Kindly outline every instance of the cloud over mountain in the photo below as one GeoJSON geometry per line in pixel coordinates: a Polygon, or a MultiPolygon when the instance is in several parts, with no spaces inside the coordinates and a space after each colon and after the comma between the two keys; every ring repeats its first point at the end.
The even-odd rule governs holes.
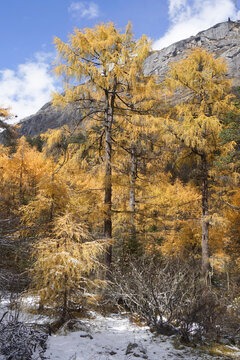
{"type": "Polygon", "coordinates": [[[236,7],[233,0],[168,0],[168,15],[170,23],[170,27],[164,35],[153,43],[153,48],[157,50],[167,46],[175,42],[196,34],[200,31],[208,28],[222,21],[227,21],[228,17],[236,19],[238,15],[236,7]]]}
{"type": "Polygon", "coordinates": [[[35,55],[34,59],[23,64],[18,65],[17,70],[4,69],[0,71],[0,106],[9,107],[11,108],[11,113],[18,116],[19,119],[34,113],[42,106],[51,99],[51,94],[56,88],[56,83],[54,78],[50,73],[49,58],[50,54],[43,53],[39,53],[35,55]]]}

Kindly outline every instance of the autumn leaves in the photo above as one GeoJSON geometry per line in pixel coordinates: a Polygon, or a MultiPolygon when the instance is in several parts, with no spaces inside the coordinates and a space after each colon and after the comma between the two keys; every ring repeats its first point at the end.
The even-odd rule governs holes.
{"type": "Polygon", "coordinates": [[[61,306],[63,319],[67,316],[67,311],[79,296],[81,303],[90,295],[94,297],[90,290],[103,284],[95,274],[100,272],[103,279],[103,256],[105,252],[105,264],[109,274],[112,262],[121,257],[126,259],[129,254],[158,253],[165,257],[173,256],[184,257],[201,255],[203,281],[209,286],[210,255],[218,251],[221,246],[224,254],[224,236],[219,241],[219,233],[213,228],[209,236],[209,230],[212,219],[223,218],[226,214],[218,204],[216,198],[222,171],[217,165],[217,158],[231,150],[233,143],[222,144],[220,134],[224,127],[223,120],[229,112],[238,114],[230,95],[231,83],[225,76],[227,69],[225,63],[200,48],[189,51],[183,60],[173,63],[164,81],[160,83],[155,76],[143,77],[144,62],[150,51],[150,42],[144,37],[135,41],[130,24],[122,34],[110,23],[97,26],[93,29],[75,30],[66,44],[56,37],[55,42],[58,55],[54,68],[55,74],[63,79],[65,90],[63,94],[54,94],[53,101],[55,106],[64,107],[71,102],[78,110],[79,116],[75,125],[49,132],[43,136],[43,152],[31,147],[22,137],[15,149],[1,149],[0,162],[1,166],[2,188],[13,193],[12,207],[23,220],[25,235],[34,240],[33,288],[40,296],[42,304],[52,302],[61,306]],[[178,100],[176,92],[180,89],[186,95],[184,101],[178,100]],[[176,105],[169,107],[174,97],[176,105]]]}

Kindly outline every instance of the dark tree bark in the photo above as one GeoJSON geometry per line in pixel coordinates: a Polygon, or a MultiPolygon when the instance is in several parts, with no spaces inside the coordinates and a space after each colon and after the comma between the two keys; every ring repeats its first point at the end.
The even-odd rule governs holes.
{"type": "MultiPolygon", "coordinates": [[[[111,161],[112,157],[112,127],[114,116],[114,110],[117,84],[114,80],[113,88],[111,92],[105,91],[105,125],[104,123],[105,131],[105,196],[104,203],[106,211],[105,215],[104,226],[104,237],[110,242],[112,238],[112,165],[111,161]]],[[[105,255],[105,263],[109,272],[111,266],[112,260],[112,244],[108,244],[105,255]]]]}
{"type": "Polygon", "coordinates": [[[137,163],[136,148],[134,144],[132,144],[131,147],[130,153],[131,159],[130,176],[130,180],[129,201],[129,208],[131,213],[130,222],[130,238],[129,249],[132,253],[133,252],[137,250],[137,245],[136,226],[135,221],[136,201],[136,187],[137,167],[137,163]]]}
{"type": "Polygon", "coordinates": [[[23,196],[23,175],[24,159],[24,141],[23,139],[21,154],[21,162],[20,166],[19,183],[19,206],[21,206],[22,205],[24,201],[23,196]]]}
{"type": "MultiPolygon", "coordinates": [[[[54,212],[54,194],[52,190],[51,199],[51,204],[49,214],[49,221],[52,221],[53,220],[54,212]]],[[[52,172],[51,178],[52,186],[55,186],[53,185],[54,183],[54,172],[52,172]]]]}
{"type": "MultiPolygon", "coordinates": [[[[60,321],[63,323],[65,322],[67,318],[68,308],[68,291],[67,287],[68,281],[68,276],[66,273],[64,276],[64,287],[63,300],[63,304],[61,317],[60,321]]],[[[65,244],[65,249],[67,252],[67,245],[66,238],[64,242],[65,244]]]]}
{"type": "MultiPolygon", "coordinates": [[[[105,212],[104,229],[104,237],[110,240],[112,237],[112,219],[111,215],[112,199],[112,178],[111,180],[112,174],[111,160],[112,148],[112,141],[111,137],[112,123],[111,118],[109,115],[109,109],[108,111],[109,106],[107,104],[107,112],[105,115],[105,185],[105,195],[104,202],[105,208],[106,214],[105,212]]],[[[107,247],[105,257],[105,263],[108,269],[110,268],[112,260],[112,246],[110,243],[107,247]]]]}
{"type": "MultiPolygon", "coordinates": [[[[68,312],[68,292],[66,288],[65,288],[63,296],[63,306],[62,310],[61,321],[64,323],[66,321],[68,312]]],[[[67,277],[65,277],[66,281],[67,283],[67,277]]]]}
{"type": "Polygon", "coordinates": [[[209,237],[209,230],[208,207],[208,167],[206,154],[202,154],[204,155],[201,155],[201,161],[202,183],[202,274],[205,286],[209,286],[210,284],[209,269],[210,269],[209,260],[209,251],[208,247],[209,237]]]}

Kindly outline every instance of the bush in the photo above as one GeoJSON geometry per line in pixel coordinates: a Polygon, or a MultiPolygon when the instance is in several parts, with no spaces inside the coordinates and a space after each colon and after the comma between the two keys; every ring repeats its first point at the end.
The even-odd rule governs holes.
{"type": "Polygon", "coordinates": [[[36,328],[36,326],[30,324],[26,324],[20,321],[16,318],[10,315],[11,316],[5,317],[9,314],[5,313],[0,321],[0,354],[4,355],[7,360],[28,360],[47,359],[44,355],[46,348],[46,343],[48,335],[39,329],[36,328]]]}
{"type": "Polygon", "coordinates": [[[129,261],[128,267],[116,266],[113,272],[113,279],[110,291],[111,300],[117,299],[118,306],[123,306],[139,317],[148,325],[159,333],[167,335],[171,335],[175,333],[179,333],[183,341],[189,341],[190,337],[194,335],[200,337],[216,333],[217,320],[225,310],[215,293],[203,288],[200,281],[200,273],[198,264],[187,264],[177,259],[171,259],[166,262],[157,258],[155,259],[143,258],[137,261],[129,261]]]}

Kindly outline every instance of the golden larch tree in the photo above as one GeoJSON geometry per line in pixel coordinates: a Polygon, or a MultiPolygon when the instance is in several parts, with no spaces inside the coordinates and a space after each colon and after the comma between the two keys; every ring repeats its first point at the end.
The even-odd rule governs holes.
{"type": "Polygon", "coordinates": [[[92,301],[96,300],[96,293],[94,294],[93,289],[104,286],[104,281],[94,278],[91,279],[91,275],[102,266],[98,259],[103,252],[104,248],[102,241],[94,241],[90,235],[84,223],[81,223],[80,219],[68,212],[55,218],[52,234],[36,243],[35,248],[35,259],[31,273],[33,280],[30,292],[40,297],[40,305],[53,305],[61,314],[61,321],[64,322],[69,314],[69,310],[83,307],[86,301],[90,300],[92,301]]]}
{"type": "MultiPolygon", "coordinates": [[[[150,51],[150,44],[145,36],[136,41],[133,36],[130,23],[126,28],[125,32],[120,33],[113,23],[96,25],[94,29],[75,30],[69,38],[69,42],[65,43],[56,37],[55,42],[58,54],[58,58],[54,67],[55,73],[65,79],[65,91],[63,95],[55,93],[53,103],[57,105],[65,106],[70,102],[74,103],[79,109],[81,114],[79,122],[88,119],[93,124],[97,124],[103,129],[105,174],[104,181],[105,194],[104,199],[105,212],[104,227],[104,234],[107,239],[112,239],[112,163],[113,127],[117,127],[119,116],[126,116],[130,113],[151,108],[151,101],[145,101],[147,94],[151,93],[156,80],[152,77],[144,78],[142,70],[144,61],[150,51]]],[[[112,255],[112,248],[110,244],[106,253],[106,263],[110,267],[112,255]]]]}
{"type": "Polygon", "coordinates": [[[171,113],[167,122],[167,129],[176,138],[188,149],[198,157],[201,181],[202,207],[202,273],[206,283],[209,282],[209,251],[208,247],[209,237],[209,173],[212,168],[215,157],[221,150],[219,134],[223,126],[222,119],[229,111],[233,111],[234,107],[232,102],[231,87],[231,81],[226,78],[227,70],[227,66],[223,59],[219,58],[217,59],[211,54],[200,48],[195,48],[189,52],[187,57],[173,64],[167,77],[166,82],[169,89],[174,92],[174,96],[176,96],[176,91],[186,95],[185,100],[175,106],[171,113]]]}

